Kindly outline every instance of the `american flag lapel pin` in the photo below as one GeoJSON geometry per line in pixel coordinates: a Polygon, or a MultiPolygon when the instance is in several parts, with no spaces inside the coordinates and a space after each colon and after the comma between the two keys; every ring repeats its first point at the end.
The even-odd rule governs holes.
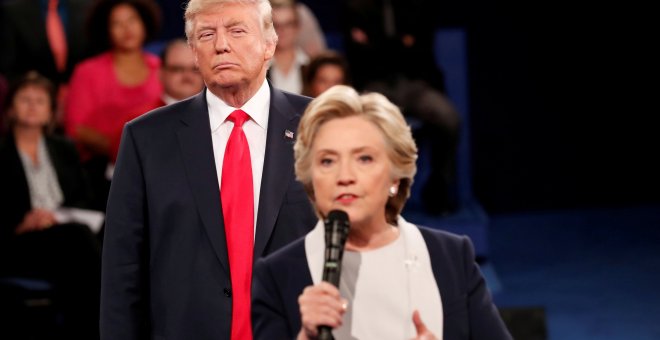
{"type": "Polygon", "coordinates": [[[289,140],[293,140],[294,138],[294,132],[290,131],[291,130],[286,129],[284,133],[285,138],[289,140]]]}

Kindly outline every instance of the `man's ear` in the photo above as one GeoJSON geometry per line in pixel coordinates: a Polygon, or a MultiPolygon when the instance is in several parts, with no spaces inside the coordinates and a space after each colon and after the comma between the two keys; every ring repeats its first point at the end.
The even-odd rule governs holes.
{"type": "Polygon", "coordinates": [[[276,41],[266,41],[266,45],[264,59],[266,61],[270,60],[273,56],[276,48],[276,41]]]}

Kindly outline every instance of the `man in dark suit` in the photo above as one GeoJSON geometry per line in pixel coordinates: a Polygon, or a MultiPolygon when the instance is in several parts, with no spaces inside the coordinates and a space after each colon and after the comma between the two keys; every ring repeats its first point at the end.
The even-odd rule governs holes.
{"type": "Polygon", "coordinates": [[[101,338],[106,339],[251,339],[249,315],[252,262],[310,231],[316,219],[303,187],[295,178],[293,168],[293,144],[298,121],[308,102],[307,98],[289,94],[270,87],[264,77],[277,41],[267,0],[239,1],[219,0],[211,4],[191,0],[186,11],[186,33],[207,88],[195,97],[157,109],[129,123],[125,127],[109,197],[103,251],[101,299],[101,338]],[[250,154],[242,158],[234,158],[239,143],[250,154]],[[248,229],[237,229],[245,224],[248,215],[248,229]],[[244,183],[237,192],[233,184],[244,183]]]}

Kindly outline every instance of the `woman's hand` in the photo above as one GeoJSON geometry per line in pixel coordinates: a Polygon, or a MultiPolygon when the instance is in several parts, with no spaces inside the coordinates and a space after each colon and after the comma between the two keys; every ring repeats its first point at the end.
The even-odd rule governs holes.
{"type": "Polygon", "coordinates": [[[413,339],[416,340],[435,340],[437,339],[434,334],[429,331],[426,327],[422,320],[418,310],[414,310],[412,318],[417,332],[417,336],[413,339]]]}
{"type": "Polygon", "coordinates": [[[336,287],[326,282],[322,282],[316,285],[306,287],[298,299],[300,310],[302,327],[298,335],[298,340],[315,339],[318,335],[318,327],[322,325],[334,328],[341,326],[343,314],[345,313],[347,305],[347,301],[341,298],[339,291],[336,287]]]}
{"type": "Polygon", "coordinates": [[[23,221],[15,230],[16,235],[21,234],[28,232],[41,230],[46,229],[57,223],[56,222],[55,215],[51,211],[43,209],[34,209],[25,214],[23,221]]]}

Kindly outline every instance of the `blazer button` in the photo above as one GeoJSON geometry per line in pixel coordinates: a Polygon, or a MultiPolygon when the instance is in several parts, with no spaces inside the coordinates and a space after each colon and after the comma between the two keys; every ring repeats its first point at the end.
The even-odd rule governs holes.
{"type": "Polygon", "coordinates": [[[225,296],[229,298],[230,296],[231,298],[231,290],[228,288],[224,288],[223,291],[225,296]]]}

